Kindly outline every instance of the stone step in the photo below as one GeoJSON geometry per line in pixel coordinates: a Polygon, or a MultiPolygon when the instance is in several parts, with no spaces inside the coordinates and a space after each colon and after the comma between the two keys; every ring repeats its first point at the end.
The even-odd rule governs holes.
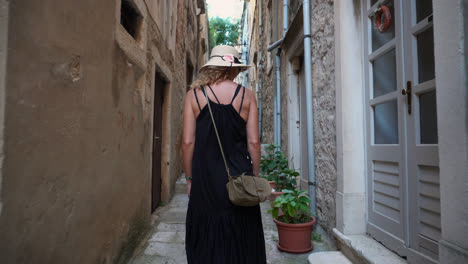
{"type": "Polygon", "coordinates": [[[388,264],[407,264],[407,261],[400,257],[396,254],[372,238],[366,235],[344,235],[334,227],[333,232],[337,242],[338,248],[354,263],[377,264],[383,263],[388,264]]]}
{"type": "Polygon", "coordinates": [[[332,264],[352,264],[352,262],[348,259],[339,251],[327,251],[323,252],[318,252],[310,254],[308,258],[308,263],[311,264],[334,263],[332,264]]]}

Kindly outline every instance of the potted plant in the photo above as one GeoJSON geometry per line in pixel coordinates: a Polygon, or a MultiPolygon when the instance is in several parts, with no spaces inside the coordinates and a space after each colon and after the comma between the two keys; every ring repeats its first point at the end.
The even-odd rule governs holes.
{"type": "Polygon", "coordinates": [[[274,184],[274,190],[273,188],[272,193],[270,196],[270,201],[273,201],[278,197],[284,193],[284,190],[293,190],[296,186],[296,178],[299,174],[298,172],[294,170],[287,167],[286,168],[274,170],[271,174],[273,176],[274,184]]]}
{"type": "Polygon", "coordinates": [[[277,245],[279,250],[291,253],[303,253],[313,250],[313,244],[311,240],[312,229],[316,219],[309,214],[309,206],[310,200],[305,191],[295,189],[293,190],[283,190],[284,194],[275,199],[273,203],[273,208],[268,211],[273,217],[278,230],[279,241],[277,245]],[[284,213],[279,215],[280,210],[284,213]]]}
{"type": "Polygon", "coordinates": [[[281,190],[286,189],[294,189],[296,185],[296,178],[299,174],[297,171],[293,170],[288,167],[288,161],[284,153],[279,150],[279,145],[271,144],[266,147],[267,154],[262,156],[260,165],[261,175],[269,181],[272,188],[272,194],[269,198],[270,201],[272,201],[283,193],[281,190]]]}
{"type": "Polygon", "coordinates": [[[270,144],[265,147],[266,155],[262,155],[260,165],[260,170],[263,177],[270,181],[275,181],[275,174],[272,173],[276,170],[280,170],[287,167],[288,163],[286,156],[279,150],[279,146],[274,144],[270,144]]]}

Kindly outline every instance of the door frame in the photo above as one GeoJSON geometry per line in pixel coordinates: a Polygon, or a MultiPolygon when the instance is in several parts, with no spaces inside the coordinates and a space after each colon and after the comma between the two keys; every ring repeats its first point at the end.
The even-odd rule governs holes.
{"type": "MultiPolygon", "coordinates": [[[[400,148],[401,157],[399,161],[400,189],[401,226],[402,234],[398,237],[378,227],[367,220],[367,231],[376,239],[383,242],[385,246],[393,250],[402,256],[406,256],[415,263],[436,263],[436,259],[431,259],[417,250],[414,244],[418,241],[413,237],[418,227],[414,216],[409,213],[413,210],[417,210],[418,201],[411,200],[411,195],[409,190],[415,188],[416,171],[414,169],[416,158],[414,157],[415,149],[411,144],[415,143],[418,128],[415,120],[418,113],[417,93],[421,93],[431,87],[420,87],[414,82],[417,71],[414,41],[408,29],[413,26],[412,22],[414,18],[412,12],[415,8],[414,0],[409,1],[394,0],[395,12],[395,38],[373,52],[375,53],[394,42],[393,46],[379,54],[384,54],[394,47],[396,55],[395,61],[396,65],[397,86],[395,91],[382,96],[386,100],[379,100],[371,99],[370,82],[372,81],[371,72],[370,57],[378,57],[371,53],[371,29],[368,24],[368,18],[371,11],[370,0],[362,0],[362,26],[364,34],[363,39],[363,63],[365,99],[366,131],[366,141],[367,169],[366,174],[368,186],[372,183],[372,167],[369,154],[372,144],[373,119],[369,101],[385,102],[390,100],[388,95],[396,93],[398,117],[398,144],[400,148]],[[412,81],[413,91],[411,95],[413,103],[411,116],[407,116],[408,106],[406,97],[400,93],[408,80],[412,81]],[[404,60],[408,56],[412,58],[404,60]]],[[[367,187],[368,211],[372,201],[371,188],[367,187]]],[[[438,163],[438,153],[430,163],[438,163]]],[[[386,1],[379,0],[374,6],[386,1]]]]}
{"type": "MultiPolygon", "coordinates": [[[[407,150],[408,154],[407,161],[408,199],[408,212],[418,211],[418,213],[408,213],[408,234],[409,238],[408,249],[408,260],[416,262],[427,263],[436,263],[438,256],[426,248],[432,248],[438,250],[438,242],[441,238],[431,239],[419,235],[420,223],[419,225],[420,217],[419,212],[421,203],[418,196],[421,191],[420,184],[420,166],[433,167],[437,167],[439,184],[440,182],[440,168],[438,144],[420,144],[421,133],[420,126],[420,100],[419,95],[431,91],[436,91],[436,77],[434,68],[434,79],[425,81],[421,83],[418,79],[419,68],[418,67],[418,53],[417,40],[415,36],[427,30],[432,27],[434,38],[434,30],[433,15],[416,22],[416,10],[417,8],[415,0],[410,1],[404,1],[403,31],[405,36],[404,41],[404,56],[410,58],[404,62],[405,64],[405,81],[411,81],[412,91],[411,93],[412,103],[411,115],[407,115],[406,124],[408,132],[407,137],[407,150]],[[423,243],[426,249],[419,246],[423,243]],[[409,193],[409,190],[418,190],[417,192],[413,191],[409,193]]],[[[437,101],[434,106],[437,110],[437,101]]],[[[440,183],[438,190],[440,194],[440,183]]],[[[440,204],[440,196],[439,197],[439,206],[440,204]]]]}
{"type": "Polygon", "coordinates": [[[172,87],[172,83],[170,81],[172,77],[172,73],[166,65],[161,64],[162,58],[158,54],[154,54],[155,56],[153,62],[154,67],[151,76],[148,77],[151,84],[151,90],[147,91],[151,94],[147,95],[148,101],[152,100],[148,106],[152,110],[148,111],[151,114],[144,120],[148,120],[148,142],[152,145],[149,148],[151,152],[148,158],[149,165],[148,186],[148,191],[149,197],[148,199],[150,212],[151,211],[152,195],[152,186],[153,156],[152,152],[153,148],[153,143],[154,101],[155,78],[157,74],[164,80],[165,84],[163,91],[162,113],[161,117],[162,127],[161,150],[161,202],[167,202],[171,196],[171,190],[170,186],[171,182],[171,165],[169,161],[171,160],[171,119],[171,111],[169,111],[172,87]]]}
{"type": "MultiPolygon", "coordinates": [[[[460,27],[454,25],[464,25],[465,35],[468,30],[468,22],[467,9],[460,8],[462,1],[450,6],[439,0],[433,0],[436,81],[437,90],[436,95],[439,145],[440,189],[442,238],[439,242],[439,263],[463,263],[468,255],[464,249],[468,247],[467,237],[468,228],[461,225],[465,220],[468,212],[467,199],[459,199],[465,195],[466,177],[468,171],[465,158],[468,148],[466,137],[468,126],[467,116],[468,108],[466,83],[467,75],[462,69],[466,69],[468,58],[466,39],[464,44],[460,27]]],[[[364,58],[362,29],[364,14],[361,7],[364,1],[334,1],[335,25],[335,76],[337,104],[337,177],[336,210],[337,227],[333,231],[337,237],[353,240],[353,235],[366,235],[366,188],[367,171],[364,163],[366,159],[365,120],[362,120],[365,115],[364,103],[364,58]]]]}
{"type": "Polygon", "coordinates": [[[379,241],[383,241],[386,245],[399,254],[403,256],[407,255],[407,251],[404,245],[408,243],[408,236],[407,205],[405,201],[407,200],[406,157],[406,140],[405,136],[406,132],[405,127],[406,119],[404,109],[404,105],[400,93],[400,89],[405,78],[402,60],[403,55],[402,30],[402,18],[401,13],[396,12],[401,10],[401,0],[394,0],[395,10],[394,14],[396,18],[394,26],[395,34],[394,39],[387,42],[377,49],[371,52],[372,48],[371,35],[372,37],[372,26],[368,23],[369,14],[372,13],[376,5],[387,0],[380,0],[375,4],[373,9],[370,5],[370,0],[363,0],[362,9],[363,51],[363,64],[362,64],[364,75],[365,113],[366,153],[366,180],[367,184],[366,191],[367,208],[368,212],[367,217],[367,232],[379,241]],[[399,203],[400,213],[398,222],[376,212],[372,213],[369,209],[372,204],[373,195],[370,191],[372,184],[372,173],[373,169],[372,160],[377,153],[382,153],[381,158],[376,160],[390,161],[398,164],[399,184],[399,203]],[[398,144],[373,144],[373,113],[372,106],[381,104],[395,100],[397,106],[398,144]],[[392,50],[392,48],[395,52],[395,62],[396,90],[377,97],[373,97],[370,90],[372,81],[371,70],[372,66],[370,62],[392,50]],[[395,235],[385,231],[371,221],[385,222],[383,225],[398,230],[395,235]],[[393,153],[392,158],[388,153],[389,150],[393,153]]]}
{"type": "Polygon", "coordinates": [[[301,161],[302,157],[301,148],[302,144],[300,134],[300,100],[299,73],[295,71],[299,69],[303,63],[299,58],[304,53],[303,38],[303,30],[302,23],[298,23],[297,27],[292,27],[288,32],[281,48],[283,49],[282,62],[285,66],[286,77],[284,81],[287,93],[287,110],[288,116],[287,121],[288,133],[287,131],[288,143],[288,151],[289,163],[293,169],[300,170],[300,174],[298,184],[302,190],[308,190],[308,181],[304,181],[302,175],[302,168],[301,161]]]}
{"type": "Polygon", "coordinates": [[[163,155],[163,140],[166,138],[163,136],[164,130],[164,106],[166,89],[168,85],[167,80],[161,72],[156,69],[154,73],[153,88],[153,102],[152,107],[153,113],[152,118],[151,143],[152,141],[151,156],[151,207],[151,212],[154,212],[159,205],[160,204],[155,205],[154,202],[155,201],[154,196],[154,177],[155,161],[154,148],[155,140],[158,140],[160,145],[159,148],[160,153],[159,154],[159,171],[160,169],[159,176],[160,180],[159,187],[159,197],[158,204],[162,201],[163,175],[163,169],[162,165],[163,155]],[[155,122],[156,104],[156,100],[161,100],[160,105],[160,132],[161,134],[159,138],[155,138],[155,122]],[[159,88],[159,93],[160,99],[156,98],[157,92],[157,78],[161,82],[161,86],[163,86],[159,88]]]}

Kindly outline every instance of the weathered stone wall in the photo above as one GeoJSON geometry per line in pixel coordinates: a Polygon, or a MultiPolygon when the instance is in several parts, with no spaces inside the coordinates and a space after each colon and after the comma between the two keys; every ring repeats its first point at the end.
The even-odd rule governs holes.
{"type": "MultiPolygon", "coordinates": [[[[273,121],[274,115],[273,111],[274,89],[274,62],[273,64],[274,57],[267,49],[271,42],[275,41],[273,31],[274,26],[273,11],[275,8],[273,5],[272,0],[258,0],[263,2],[262,10],[263,30],[262,34],[263,38],[260,42],[262,53],[262,67],[261,72],[259,69],[259,73],[262,83],[262,107],[263,105],[262,114],[262,129],[261,140],[263,144],[270,144],[274,142],[274,133],[273,129],[274,125],[273,121]]],[[[258,17],[258,12],[256,12],[256,16],[258,17]]]]}
{"type": "Polygon", "coordinates": [[[336,101],[335,97],[334,34],[334,12],[333,1],[329,0],[312,0],[311,21],[312,49],[312,81],[313,91],[314,125],[315,159],[317,190],[316,188],[318,222],[330,233],[336,225],[335,194],[337,186],[336,145],[336,112],[335,107],[336,101]]]}
{"type": "MultiPolygon", "coordinates": [[[[316,200],[318,221],[330,234],[336,223],[335,199],[337,170],[336,165],[336,141],[335,118],[336,114],[335,107],[336,102],[335,95],[334,70],[334,28],[333,1],[323,0],[316,0],[311,2],[311,18],[312,76],[314,124],[314,139],[316,186],[316,200]]],[[[295,94],[298,83],[289,83],[287,66],[290,62],[283,51],[281,58],[281,101],[282,107],[281,112],[282,116],[281,121],[282,125],[281,130],[282,152],[289,153],[288,119],[288,108],[290,93],[295,94]]],[[[291,1],[290,11],[296,11],[290,14],[289,20],[291,21],[298,15],[302,18],[302,14],[296,14],[303,11],[297,3],[302,1],[291,1]]],[[[290,33],[285,37],[291,37],[290,33]]]]}
{"type": "Polygon", "coordinates": [[[260,101],[261,99],[262,109],[261,115],[262,121],[262,126],[259,130],[262,144],[269,144],[273,143],[273,108],[274,88],[273,84],[274,72],[273,61],[274,57],[266,50],[272,39],[272,34],[273,22],[271,10],[272,10],[272,0],[250,0],[248,9],[249,15],[248,35],[250,46],[248,62],[252,66],[248,71],[248,82],[247,87],[256,93],[257,99],[257,103],[260,107],[260,101]],[[260,19],[259,12],[262,12],[262,28],[259,27],[260,19]],[[261,8],[260,10],[260,1],[263,1],[261,8]]]}
{"type": "MultiPolygon", "coordinates": [[[[319,222],[329,233],[335,225],[335,203],[336,181],[337,172],[336,167],[335,97],[334,68],[334,17],[333,0],[314,0],[311,4],[311,9],[312,51],[312,72],[313,94],[314,124],[315,159],[317,190],[317,211],[319,222]]],[[[275,96],[276,78],[274,63],[276,50],[270,53],[267,52],[267,47],[282,36],[282,1],[276,0],[263,0],[263,15],[264,33],[260,32],[259,39],[252,43],[251,54],[261,53],[261,46],[263,43],[263,68],[258,70],[263,77],[262,87],[263,97],[263,112],[262,143],[273,143],[273,101],[275,96]]],[[[290,63],[283,52],[281,63],[282,129],[281,139],[283,152],[288,153],[288,114],[289,94],[293,89],[297,89],[297,83],[292,84],[288,83],[286,66],[290,63]]],[[[302,0],[290,0],[289,5],[289,25],[301,10],[302,0]]],[[[252,28],[259,27],[256,23],[252,28]]],[[[258,17],[258,11],[255,16],[258,17]]]]}
{"type": "Polygon", "coordinates": [[[144,18],[138,39],[133,39],[120,24],[120,0],[45,1],[10,1],[8,33],[8,57],[6,71],[5,159],[2,170],[2,197],[3,209],[0,216],[0,263],[126,263],[148,230],[151,212],[151,203],[153,106],[155,71],[166,79],[167,85],[164,89],[163,116],[162,177],[162,201],[168,201],[174,190],[174,183],[182,169],[180,147],[182,120],[182,106],[180,102],[186,91],[185,57],[207,57],[199,53],[198,33],[199,19],[194,18],[197,0],[166,1],[169,14],[160,27],[150,14],[149,2],[157,11],[161,2],[138,0],[133,1],[144,18]],[[196,22],[194,29],[188,29],[186,15],[196,22]],[[183,41],[187,36],[192,42],[183,41]],[[190,4],[192,12],[186,12],[190,4]],[[177,47],[169,45],[177,41],[177,47]]]}

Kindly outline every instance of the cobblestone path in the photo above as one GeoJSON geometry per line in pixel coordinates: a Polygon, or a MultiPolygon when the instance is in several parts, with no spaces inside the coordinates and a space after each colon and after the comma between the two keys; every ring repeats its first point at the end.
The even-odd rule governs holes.
{"type": "MultiPolygon", "coordinates": [[[[183,176],[177,181],[176,188],[176,193],[172,199],[168,204],[158,208],[154,216],[153,230],[148,240],[139,253],[131,262],[131,264],[182,264],[187,263],[186,259],[184,243],[185,237],[185,219],[188,201],[186,193],[186,184],[183,176]]],[[[270,203],[264,202],[261,207],[266,246],[267,258],[268,263],[275,264],[281,264],[308,263],[307,258],[311,252],[304,254],[290,254],[279,251],[276,246],[278,239],[276,227],[271,216],[267,211],[270,207],[270,203]]],[[[336,250],[329,241],[325,239],[321,242],[314,242],[314,252],[318,252],[336,250]]]]}

